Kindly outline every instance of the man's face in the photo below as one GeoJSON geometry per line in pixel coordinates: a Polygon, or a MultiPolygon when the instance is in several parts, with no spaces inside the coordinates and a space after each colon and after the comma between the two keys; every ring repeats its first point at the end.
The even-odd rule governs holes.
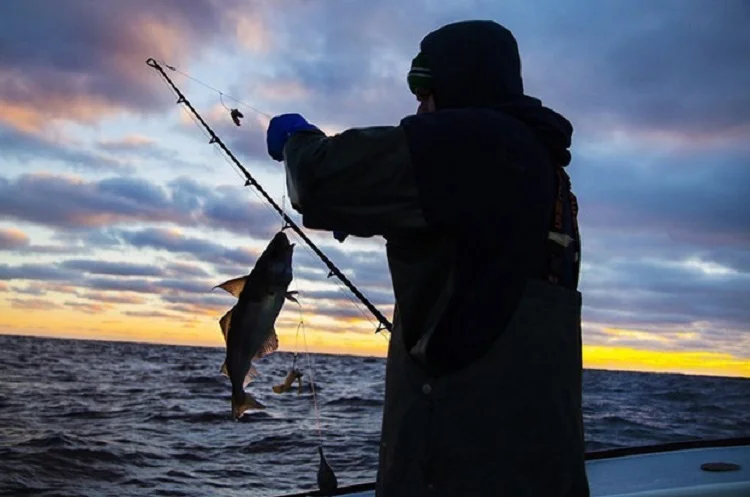
{"type": "Polygon", "coordinates": [[[417,90],[416,95],[417,99],[419,102],[417,113],[418,114],[429,112],[435,112],[436,108],[433,96],[432,94],[426,91],[422,90],[417,90]]]}

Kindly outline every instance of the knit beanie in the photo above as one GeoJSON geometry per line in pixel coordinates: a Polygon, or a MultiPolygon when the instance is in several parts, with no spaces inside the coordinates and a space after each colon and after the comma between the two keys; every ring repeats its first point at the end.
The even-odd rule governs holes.
{"type": "Polygon", "coordinates": [[[416,95],[418,90],[432,91],[432,73],[427,63],[426,57],[421,51],[413,60],[407,79],[410,90],[416,95]]]}

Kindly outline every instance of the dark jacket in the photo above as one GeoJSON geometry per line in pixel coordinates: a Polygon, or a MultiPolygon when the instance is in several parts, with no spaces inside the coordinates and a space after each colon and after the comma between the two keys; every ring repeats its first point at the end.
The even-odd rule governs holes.
{"type": "Polygon", "coordinates": [[[580,295],[577,291],[580,246],[575,218],[575,203],[564,168],[570,161],[571,125],[566,119],[524,94],[517,47],[511,33],[494,23],[480,21],[450,25],[428,35],[420,45],[434,75],[437,112],[405,117],[398,126],[352,129],[331,137],[313,131],[292,135],[285,149],[289,182],[297,194],[294,202],[307,228],[342,231],[359,236],[385,236],[396,305],[389,353],[378,496],[417,495],[525,495],[588,496],[583,460],[583,440],[580,406],[580,295]],[[551,241],[569,236],[567,249],[551,241]]]}

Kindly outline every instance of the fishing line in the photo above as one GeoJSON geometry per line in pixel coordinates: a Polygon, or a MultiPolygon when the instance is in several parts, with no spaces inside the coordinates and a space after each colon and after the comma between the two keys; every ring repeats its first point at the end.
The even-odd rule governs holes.
{"type": "Polygon", "coordinates": [[[323,443],[322,429],[321,424],[320,411],[317,400],[317,395],[315,389],[315,381],[314,377],[315,369],[315,364],[312,355],[310,354],[306,338],[306,326],[303,320],[300,322],[302,329],[303,341],[305,348],[305,352],[311,374],[310,375],[310,383],[316,417],[316,424],[320,446],[322,447],[323,443]]]}
{"type": "MultiPolygon", "coordinates": [[[[147,65],[158,71],[178,96],[177,104],[182,103],[190,110],[210,135],[209,144],[217,144],[229,157],[244,175],[246,179],[245,186],[253,186],[286,222],[284,228],[290,228],[305,241],[307,245],[326,265],[330,271],[330,275],[335,275],[367,308],[378,320],[380,324],[376,332],[383,328],[391,331],[392,323],[381,313],[369,301],[330,260],[305,234],[297,225],[278,205],[268,194],[249,172],[236,158],[223,142],[197,112],[190,102],[172,81],[158,62],[152,58],[146,61],[147,65]]],[[[224,93],[195,79],[171,66],[164,64],[171,70],[178,72],[215,91],[224,93]]],[[[251,109],[269,117],[268,115],[243,102],[231,97],[251,109]]]]}
{"type": "MultiPolygon", "coordinates": [[[[271,115],[260,110],[212,86],[192,76],[185,72],[178,69],[174,66],[167,63],[161,59],[151,59],[160,63],[165,67],[174,72],[178,73],[202,86],[215,92],[221,96],[225,96],[230,99],[245,107],[271,119],[271,115]]],[[[223,99],[222,104],[223,106],[223,99]]]]}
{"type": "MultiPolygon", "coordinates": [[[[212,147],[213,152],[219,156],[228,164],[238,177],[240,179],[244,181],[244,178],[241,172],[230,159],[219,147],[212,147]]],[[[200,129],[201,133],[210,138],[210,136],[193,115],[181,107],[182,112],[190,117],[191,121],[200,129]]],[[[267,203],[263,202],[263,198],[254,190],[249,190],[260,200],[260,204],[271,213],[275,215],[276,213],[267,203]]],[[[285,214],[284,202],[285,204],[286,195],[284,194],[282,198],[282,210],[285,214]]],[[[285,222],[282,218],[282,230],[285,226],[285,222]]]]}
{"type": "MultiPolygon", "coordinates": [[[[309,379],[310,386],[313,400],[313,404],[316,417],[316,426],[318,434],[319,444],[322,448],[323,441],[322,430],[320,418],[320,411],[317,400],[317,395],[315,389],[315,381],[314,377],[315,373],[315,366],[314,361],[308,347],[306,337],[306,326],[304,318],[304,310],[302,304],[298,299],[296,303],[298,308],[299,320],[296,331],[295,348],[298,346],[299,333],[302,329],[303,341],[305,349],[305,353],[308,363],[308,367],[310,372],[309,379]]],[[[299,296],[299,285],[295,279],[295,290],[297,290],[299,296]]]]}

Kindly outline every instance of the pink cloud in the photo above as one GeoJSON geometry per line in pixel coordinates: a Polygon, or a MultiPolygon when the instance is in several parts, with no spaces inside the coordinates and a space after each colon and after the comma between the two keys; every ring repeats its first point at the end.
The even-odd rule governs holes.
{"type": "Polygon", "coordinates": [[[21,248],[29,245],[30,241],[28,236],[21,230],[14,228],[0,228],[0,250],[11,250],[21,248]]]}

